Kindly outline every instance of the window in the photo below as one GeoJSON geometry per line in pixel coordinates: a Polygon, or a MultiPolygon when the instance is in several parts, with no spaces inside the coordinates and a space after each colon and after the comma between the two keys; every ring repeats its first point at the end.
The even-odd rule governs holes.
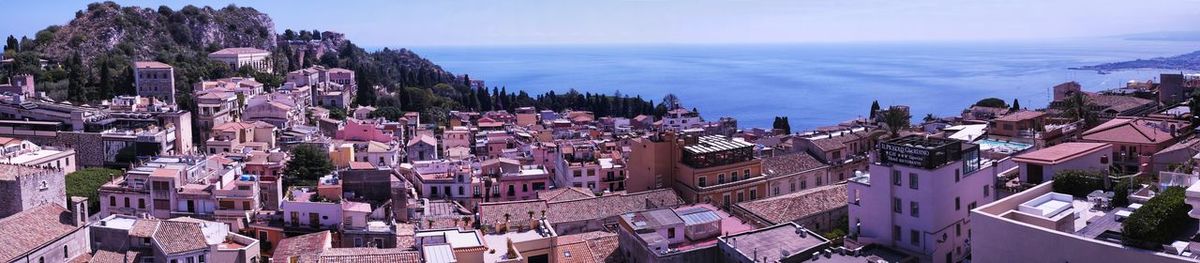
{"type": "Polygon", "coordinates": [[[822,184],[822,176],[819,176],[819,175],[815,177],[815,185],[817,186],[821,186],[822,184]]]}
{"type": "Polygon", "coordinates": [[[737,191],[737,202],[739,202],[739,203],[744,201],[744,193],[739,191],[738,193],[737,191]]]}
{"type": "Polygon", "coordinates": [[[898,198],[893,198],[892,205],[892,209],[894,213],[902,213],[901,202],[902,201],[898,198]]]}
{"type": "Polygon", "coordinates": [[[463,186],[459,186],[458,189],[458,195],[462,196],[465,195],[465,188],[463,186]]]}
{"type": "Polygon", "coordinates": [[[961,236],[961,224],[956,223],[955,225],[956,231],[956,236],[961,236]]]}
{"type": "Polygon", "coordinates": [[[668,228],[668,239],[672,239],[675,238],[676,233],[675,228],[671,227],[673,228],[668,228]]]}
{"type": "Polygon", "coordinates": [[[901,234],[902,234],[901,227],[897,225],[893,225],[892,234],[894,242],[895,241],[899,241],[902,239],[901,234]]]}
{"type": "Polygon", "coordinates": [[[737,171],[733,171],[732,173],[731,171],[731,182],[736,182],[738,179],[738,173],[737,171]]]}
{"type": "Polygon", "coordinates": [[[205,255],[199,255],[198,258],[198,262],[201,263],[206,263],[206,259],[205,255]]]}
{"type": "Polygon", "coordinates": [[[109,201],[109,206],[116,206],[117,204],[117,202],[115,196],[110,196],[109,201]]]}
{"type": "Polygon", "coordinates": [[[581,177],[582,175],[582,171],[578,170],[574,170],[576,171],[573,171],[573,176],[576,177],[581,177]]]}
{"type": "Polygon", "coordinates": [[[898,171],[892,171],[892,179],[893,185],[897,186],[901,186],[902,185],[901,178],[901,173],[898,171]]]}
{"type": "Polygon", "coordinates": [[[795,192],[796,190],[796,185],[795,181],[790,181],[789,184],[789,192],[795,192]]]}
{"type": "Polygon", "coordinates": [[[970,211],[971,210],[975,209],[976,205],[976,202],[971,202],[973,203],[968,204],[968,216],[970,211]]]}
{"type": "Polygon", "coordinates": [[[354,240],[354,247],[362,247],[363,245],[363,240],[361,238],[357,238],[357,236],[354,240]]]}
{"type": "Polygon", "coordinates": [[[187,257],[186,260],[187,263],[195,263],[195,258],[189,257],[187,257]]]}
{"type": "Polygon", "coordinates": [[[918,178],[916,174],[914,173],[910,173],[909,176],[909,185],[910,189],[918,189],[918,178]]]}
{"type": "Polygon", "coordinates": [[[919,217],[919,203],[918,203],[914,201],[910,201],[910,215],[913,217],[919,217]]]}
{"type": "Polygon", "coordinates": [[[722,173],[718,175],[718,184],[722,184],[725,183],[725,175],[726,174],[722,173]]]}
{"type": "Polygon", "coordinates": [[[803,179],[801,179],[800,184],[800,188],[803,189],[807,189],[807,181],[803,179]]]}
{"type": "Polygon", "coordinates": [[[990,185],[984,185],[983,188],[983,196],[985,197],[989,197],[990,193],[990,185]]]}
{"type": "Polygon", "coordinates": [[[743,172],[745,178],[749,178],[751,176],[750,169],[744,169],[743,172]]]}
{"type": "Polygon", "coordinates": [[[522,192],[528,192],[529,186],[528,188],[528,184],[522,184],[522,192]]]}
{"type": "Polygon", "coordinates": [[[705,187],[706,185],[706,177],[699,177],[699,181],[698,185],[701,187],[705,187]]]}
{"type": "Polygon", "coordinates": [[[374,246],[378,249],[382,249],[384,245],[383,239],[379,238],[374,238],[376,239],[373,239],[374,246]]]}
{"type": "Polygon", "coordinates": [[[960,209],[960,197],[955,197],[954,201],[954,205],[955,211],[959,211],[960,209]]]}
{"type": "Polygon", "coordinates": [[[68,258],[70,253],[67,245],[64,245],[63,248],[63,258],[68,258]]]}
{"type": "Polygon", "coordinates": [[[129,208],[130,206],[130,199],[129,197],[125,197],[124,200],[124,207],[129,208]]]}
{"type": "Polygon", "coordinates": [[[145,209],[145,200],[140,198],[138,200],[138,208],[141,209],[145,209]]]}
{"type": "Polygon", "coordinates": [[[750,200],[756,200],[757,196],[757,190],[755,189],[751,189],[749,194],[750,200]]]}
{"type": "Polygon", "coordinates": [[[954,178],[955,182],[959,182],[960,180],[961,175],[961,171],[959,169],[955,169],[955,173],[954,178]]]}

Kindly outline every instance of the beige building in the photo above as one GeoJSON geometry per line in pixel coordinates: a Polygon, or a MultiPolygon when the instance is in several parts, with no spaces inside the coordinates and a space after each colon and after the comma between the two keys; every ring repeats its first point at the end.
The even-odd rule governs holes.
{"type": "Polygon", "coordinates": [[[209,59],[221,62],[227,64],[231,70],[237,70],[244,66],[248,66],[256,70],[264,72],[273,72],[272,65],[269,59],[270,52],[265,50],[254,48],[242,47],[236,48],[227,48],[208,54],[209,59]]]}

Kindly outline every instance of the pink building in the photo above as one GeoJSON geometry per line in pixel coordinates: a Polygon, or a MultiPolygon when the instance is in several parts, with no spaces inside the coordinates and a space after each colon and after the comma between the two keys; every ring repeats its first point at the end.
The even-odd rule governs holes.
{"type": "Polygon", "coordinates": [[[378,128],[375,123],[371,121],[351,119],[346,119],[344,127],[336,132],[334,137],[335,139],[351,141],[375,141],[385,143],[391,143],[394,139],[393,135],[378,128]]]}
{"type": "MultiPolygon", "coordinates": [[[[1103,237],[1103,233],[1112,232],[1120,233],[1122,225],[1111,214],[1136,208],[1120,208],[1105,212],[1093,210],[1090,203],[1083,200],[1075,200],[1069,195],[1054,192],[1051,181],[970,211],[970,221],[974,226],[971,255],[973,262],[1118,262],[1170,263],[1197,262],[1186,250],[1195,251],[1200,243],[1186,240],[1163,244],[1164,249],[1159,251],[1145,250],[1121,244],[1120,237],[1103,237]]],[[[1200,203],[1194,201],[1200,199],[1200,186],[1193,184],[1187,191],[1187,203],[1194,206],[1200,203]]],[[[1191,237],[1192,232],[1178,234],[1191,237]]],[[[1195,210],[1191,214],[1196,217],[1195,210]]]]}
{"type": "Polygon", "coordinates": [[[551,182],[551,174],[542,166],[529,165],[519,166],[519,169],[514,171],[507,171],[501,174],[498,181],[499,189],[501,189],[501,200],[506,201],[526,200],[537,199],[537,192],[548,189],[551,182]]]}
{"type": "Polygon", "coordinates": [[[10,77],[8,84],[0,84],[0,93],[5,93],[20,94],[30,96],[35,95],[35,85],[34,76],[27,74],[21,74],[10,77]]]}
{"type": "Polygon", "coordinates": [[[868,174],[852,178],[848,186],[850,236],[862,244],[877,244],[896,248],[923,256],[933,262],[957,262],[965,258],[970,250],[968,240],[971,227],[967,218],[969,211],[979,205],[986,204],[994,200],[995,167],[980,158],[978,145],[950,139],[934,138],[912,135],[891,140],[881,143],[868,174]]]}
{"type": "Polygon", "coordinates": [[[1053,180],[1053,176],[1059,172],[1066,170],[1082,170],[1105,171],[1109,168],[1112,151],[1112,146],[1106,143],[1088,143],[1072,142],[1057,145],[1032,152],[1021,154],[1012,159],[1019,165],[1020,173],[1020,179],[1021,183],[1039,184],[1046,181],[1053,180]]]}

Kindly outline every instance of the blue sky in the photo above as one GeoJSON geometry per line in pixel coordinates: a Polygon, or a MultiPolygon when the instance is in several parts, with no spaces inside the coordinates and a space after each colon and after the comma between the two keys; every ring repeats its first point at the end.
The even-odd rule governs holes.
{"type": "MultiPolygon", "coordinates": [[[[192,5],[221,7],[231,3],[252,7],[271,15],[278,31],[288,28],[319,29],[343,32],[362,46],[519,45],[534,44],[686,43],[768,43],[888,41],[969,41],[1037,39],[1104,36],[1143,32],[1193,30],[1200,20],[1200,0],[976,0],[964,1],[942,0],[784,0],[780,1],[646,0],[450,1],[188,1],[192,5]]],[[[76,10],[84,9],[87,2],[61,1],[4,1],[0,6],[0,35],[30,35],[47,25],[67,23],[76,10]]],[[[165,4],[177,10],[185,4],[180,1],[116,1],[121,4],[154,7],[165,4]]]]}

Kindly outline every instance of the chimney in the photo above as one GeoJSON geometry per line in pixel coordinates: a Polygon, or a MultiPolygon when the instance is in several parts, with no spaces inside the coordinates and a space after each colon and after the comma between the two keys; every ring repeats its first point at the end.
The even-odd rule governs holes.
{"type": "Polygon", "coordinates": [[[88,224],[88,210],[87,203],[88,199],[85,197],[69,197],[69,206],[68,208],[72,214],[71,218],[73,219],[72,225],[77,227],[81,227],[88,224]]]}

